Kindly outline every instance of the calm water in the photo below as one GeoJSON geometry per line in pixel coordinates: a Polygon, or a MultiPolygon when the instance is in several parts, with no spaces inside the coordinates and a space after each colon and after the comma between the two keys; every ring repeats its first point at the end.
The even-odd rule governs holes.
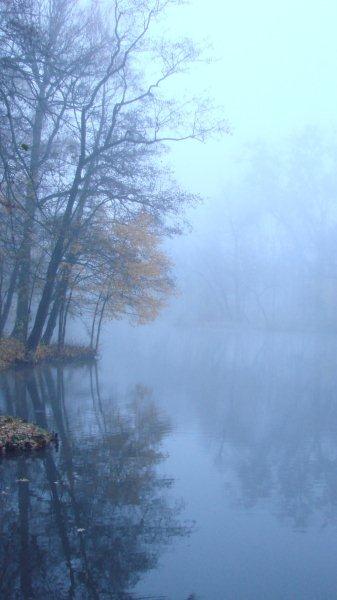
{"type": "Polygon", "coordinates": [[[60,447],[37,456],[0,461],[0,598],[85,598],[198,600],[336,599],[337,595],[337,337],[294,334],[261,334],[247,331],[233,332],[211,327],[181,328],[158,325],[135,330],[119,324],[112,327],[105,340],[97,369],[93,365],[39,368],[1,375],[1,412],[20,415],[59,432],[60,447]]]}

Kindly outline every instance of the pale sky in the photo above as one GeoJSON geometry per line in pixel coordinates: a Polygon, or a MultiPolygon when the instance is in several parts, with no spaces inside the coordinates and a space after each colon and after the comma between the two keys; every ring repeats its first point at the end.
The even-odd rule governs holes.
{"type": "Polygon", "coordinates": [[[224,106],[224,112],[231,124],[233,133],[231,137],[216,143],[211,140],[204,145],[192,144],[173,148],[172,157],[178,178],[184,180],[188,186],[205,192],[217,189],[231,169],[233,158],[242,152],[246,143],[258,138],[276,140],[308,125],[321,126],[325,128],[335,127],[337,120],[337,0],[308,1],[300,0],[237,0],[233,1],[209,0],[190,0],[189,5],[177,9],[176,14],[179,19],[174,21],[174,31],[191,36],[194,40],[208,39],[213,48],[209,53],[218,59],[212,64],[196,67],[185,84],[197,90],[207,90],[217,103],[224,106]]]}

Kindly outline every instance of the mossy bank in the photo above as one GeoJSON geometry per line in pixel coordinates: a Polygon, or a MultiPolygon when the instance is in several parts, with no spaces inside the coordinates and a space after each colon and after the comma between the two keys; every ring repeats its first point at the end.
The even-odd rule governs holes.
{"type": "Polygon", "coordinates": [[[52,432],[52,433],[34,424],[25,421],[21,419],[9,416],[0,416],[0,456],[8,455],[20,452],[27,452],[41,450],[53,442],[57,444],[57,434],[52,432]]]}

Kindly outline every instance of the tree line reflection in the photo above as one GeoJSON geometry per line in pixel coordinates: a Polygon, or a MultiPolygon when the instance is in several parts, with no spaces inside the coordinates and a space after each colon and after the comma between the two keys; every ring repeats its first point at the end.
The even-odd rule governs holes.
{"type": "Polygon", "coordinates": [[[191,525],[182,523],[179,517],[180,507],[169,501],[168,491],[174,481],[159,474],[158,465],[166,458],[161,451],[161,443],[171,428],[168,420],[158,413],[147,389],[136,385],[122,409],[116,400],[102,401],[96,369],[83,367],[79,376],[87,378],[91,407],[88,411],[88,401],[83,408],[85,419],[81,418],[81,406],[76,413],[72,404],[74,391],[70,380],[66,382],[64,367],[52,368],[48,366],[34,370],[25,370],[1,375],[2,411],[35,421],[40,426],[56,429],[60,442],[59,449],[51,449],[39,455],[30,455],[1,460],[0,468],[0,596],[6,598],[97,598],[128,599],[135,598],[131,591],[144,573],[155,567],[162,549],[175,537],[188,535],[191,525]]]}
{"type": "Polygon", "coordinates": [[[334,340],[305,338],[300,344],[298,338],[282,337],[278,340],[272,337],[267,343],[238,345],[232,355],[222,365],[215,386],[218,394],[213,403],[213,414],[208,423],[208,427],[214,427],[215,455],[216,464],[226,478],[226,488],[233,500],[234,506],[239,506],[246,511],[260,509],[271,512],[286,525],[296,529],[304,530],[313,525],[325,526],[337,523],[337,382],[335,366],[336,345],[334,340]]]}

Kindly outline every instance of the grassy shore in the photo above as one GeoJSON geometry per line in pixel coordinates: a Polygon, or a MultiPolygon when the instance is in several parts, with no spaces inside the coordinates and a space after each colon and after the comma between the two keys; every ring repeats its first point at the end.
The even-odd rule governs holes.
{"type": "Polygon", "coordinates": [[[34,424],[28,423],[21,419],[8,416],[0,416],[0,455],[6,455],[24,451],[38,450],[44,448],[52,442],[57,442],[57,434],[48,432],[34,424]]]}
{"type": "Polygon", "coordinates": [[[52,344],[47,346],[43,345],[39,346],[35,354],[27,354],[23,344],[11,338],[0,339],[0,371],[15,367],[27,365],[36,365],[45,362],[72,362],[84,360],[94,359],[96,355],[95,351],[88,346],[71,344],[61,347],[56,344],[52,344]]]}

